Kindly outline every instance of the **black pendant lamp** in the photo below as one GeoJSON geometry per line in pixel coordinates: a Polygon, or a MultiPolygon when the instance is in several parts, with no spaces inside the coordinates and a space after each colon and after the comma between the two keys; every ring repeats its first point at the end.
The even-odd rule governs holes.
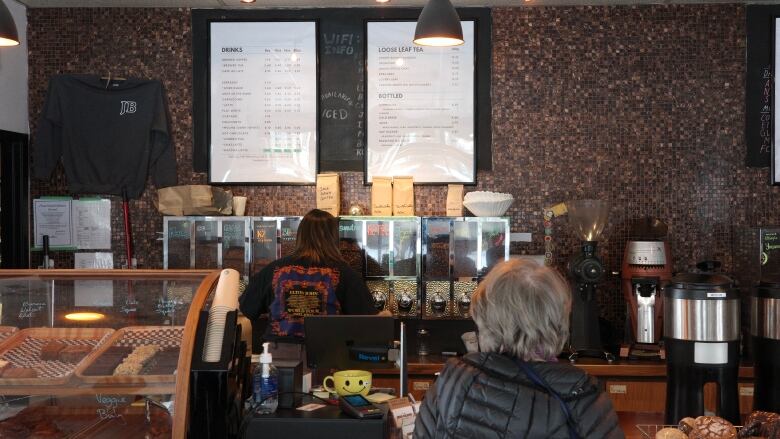
{"type": "Polygon", "coordinates": [[[12,16],[9,10],[6,6],[3,0],[0,0],[0,46],[15,46],[19,44],[19,39],[17,30],[12,16]]]}
{"type": "Polygon", "coordinates": [[[462,29],[460,19],[455,9],[450,0],[428,0],[419,17],[417,22],[414,39],[415,44],[426,46],[454,46],[464,44],[462,29]]]}

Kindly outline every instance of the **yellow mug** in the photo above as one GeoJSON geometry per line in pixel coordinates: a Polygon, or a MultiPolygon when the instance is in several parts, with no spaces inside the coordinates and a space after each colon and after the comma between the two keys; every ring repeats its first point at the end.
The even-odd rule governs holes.
{"type": "Polygon", "coordinates": [[[332,393],[336,393],[341,396],[360,394],[367,397],[371,387],[372,375],[370,371],[356,370],[344,370],[335,372],[333,375],[326,377],[323,381],[323,387],[328,391],[332,393]],[[333,382],[333,388],[327,384],[329,380],[333,382]]]}

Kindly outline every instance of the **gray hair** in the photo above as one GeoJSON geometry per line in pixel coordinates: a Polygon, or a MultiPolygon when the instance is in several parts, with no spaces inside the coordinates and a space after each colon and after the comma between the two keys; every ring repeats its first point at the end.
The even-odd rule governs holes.
{"type": "Polygon", "coordinates": [[[473,295],[471,307],[473,319],[477,325],[480,350],[484,352],[499,352],[509,354],[527,361],[545,360],[558,355],[562,350],[569,336],[569,315],[571,308],[571,294],[568,284],[557,271],[529,260],[513,259],[495,266],[480,284],[473,295]]]}

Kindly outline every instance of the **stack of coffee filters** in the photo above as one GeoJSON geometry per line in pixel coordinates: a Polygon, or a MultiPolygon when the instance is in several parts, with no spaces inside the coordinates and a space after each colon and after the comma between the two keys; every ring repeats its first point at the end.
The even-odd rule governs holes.
{"type": "Polygon", "coordinates": [[[203,362],[219,362],[223,345],[223,341],[227,314],[231,311],[235,311],[238,307],[239,285],[240,275],[235,269],[224,269],[221,273],[210,309],[204,343],[203,354],[203,362]]]}

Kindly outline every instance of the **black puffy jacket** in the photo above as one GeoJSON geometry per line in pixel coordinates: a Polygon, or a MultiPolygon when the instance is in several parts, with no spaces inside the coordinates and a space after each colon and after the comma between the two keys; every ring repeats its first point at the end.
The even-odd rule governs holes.
{"type": "MultiPolygon", "coordinates": [[[[432,389],[427,392],[416,420],[414,438],[471,438],[478,439],[501,438],[569,438],[566,416],[557,400],[532,382],[512,359],[496,353],[474,353],[448,362],[432,389]]],[[[595,379],[572,365],[554,362],[531,363],[531,367],[566,401],[581,438],[625,438],[610,400],[599,388],[595,379]]]]}

